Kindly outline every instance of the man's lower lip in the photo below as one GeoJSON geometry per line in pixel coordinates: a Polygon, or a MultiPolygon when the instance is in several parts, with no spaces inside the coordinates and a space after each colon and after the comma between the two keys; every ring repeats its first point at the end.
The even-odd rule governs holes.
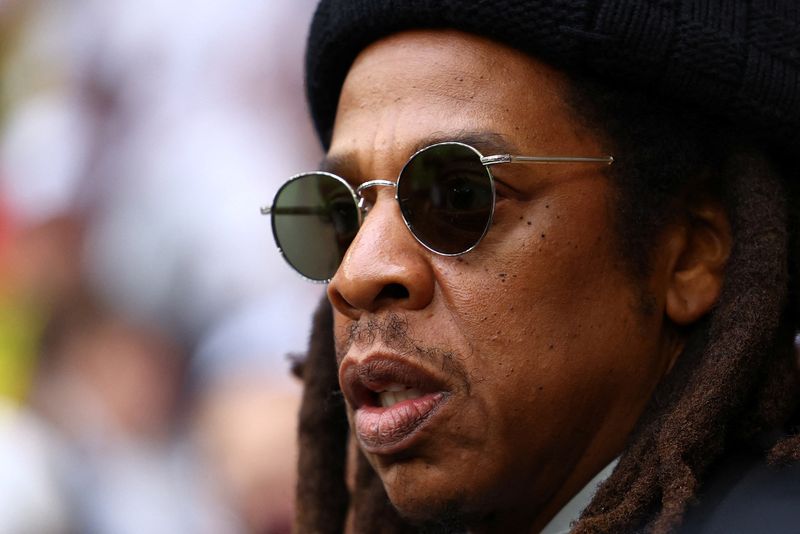
{"type": "Polygon", "coordinates": [[[445,399],[444,393],[440,392],[421,396],[417,398],[405,400],[387,408],[376,406],[363,406],[354,412],[354,422],[355,430],[362,447],[366,452],[378,454],[395,454],[412,445],[414,436],[433,416],[445,399]]]}

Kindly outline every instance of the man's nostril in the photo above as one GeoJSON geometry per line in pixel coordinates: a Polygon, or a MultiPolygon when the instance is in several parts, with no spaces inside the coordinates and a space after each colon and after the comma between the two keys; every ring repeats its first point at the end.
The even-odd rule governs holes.
{"type": "Polygon", "coordinates": [[[397,283],[391,283],[384,286],[376,297],[376,300],[394,300],[409,299],[409,291],[404,285],[397,283]]]}

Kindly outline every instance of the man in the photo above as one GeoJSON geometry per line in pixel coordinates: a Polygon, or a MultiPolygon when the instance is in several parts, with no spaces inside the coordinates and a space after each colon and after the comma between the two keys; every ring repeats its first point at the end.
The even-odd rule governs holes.
{"type": "Polygon", "coordinates": [[[797,460],[798,372],[794,355],[796,266],[790,254],[797,232],[790,151],[798,146],[800,10],[790,2],[596,1],[407,2],[322,0],[312,25],[307,58],[308,95],[317,130],[327,150],[323,171],[296,176],[281,189],[271,208],[274,234],[287,261],[305,277],[328,283],[328,301],[317,314],[309,357],[302,372],[306,390],[301,415],[297,530],[306,532],[400,532],[435,526],[449,532],[557,532],[554,521],[578,506],[574,527],[577,532],[716,531],[757,528],[774,531],[797,519],[798,469],[767,470],[764,455],[776,464],[797,460]],[[567,504],[585,487],[590,496],[603,469],[614,470],[588,502],[567,504]],[[346,463],[348,437],[358,452],[346,463]]]}

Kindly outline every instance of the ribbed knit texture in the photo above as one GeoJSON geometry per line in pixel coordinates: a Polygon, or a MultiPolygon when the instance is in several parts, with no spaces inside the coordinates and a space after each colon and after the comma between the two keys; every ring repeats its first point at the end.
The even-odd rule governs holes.
{"type": "Polygon", "coordinates": [[[415,28],[451,28],[482,35],[542,59],[567,72],[593,75],[682,103],[752,130],[754,137],[761,138],[784,153],[796,154],[800,146],[800,0],[322,0],[311,25],[306,58],[306,86],[312,116],[323,146],[328,146],[342,83],[353,60],[368,44],[398,31],[415,28]]]}

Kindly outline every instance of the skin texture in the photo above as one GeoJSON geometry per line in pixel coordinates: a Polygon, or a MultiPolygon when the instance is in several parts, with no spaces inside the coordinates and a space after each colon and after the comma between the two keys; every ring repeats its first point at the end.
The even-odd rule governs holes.
{"type": "MultiPolygon", "coordinates": [[[[453,514],[474,532],[536,532],[598,471],[616,457],[653,391],[681,349],[672,323],[689,324],[706,312],[718,295],[721,271],[729,248],[719,211],[709,210],[711,223],[701,221],[667,230],[654,252],[654,268],[648,280],[632,280],[623,267],[612,237],[612,188],[602,165],[508,165],[493,167],[499,195],[492,227],[478,248],[461,257],[438,257],[418,244],[403,223],[392,188],[378,188],[376,202],[327,290],[334,312],[340,376],[352,423],[359,401],[346,383],[364,362],[404,361],[441,381],[445,400],[403,446],[366,453],[382,480],[392,503],[408,518],[421,522],[453,514]]],[[[425,142],[490,134],[492,143],[473,144],[484,153],[566,156],[602,156],[610,153],[599,134],[586,130],[562,100],[566,81],[561,74],[529,57],[481,38],[447,30],[401,33],[373,44],[358,56],[343,86],[327,167],[355,184],[374,179],[395,179],[408,157],[425,142]]]]}

